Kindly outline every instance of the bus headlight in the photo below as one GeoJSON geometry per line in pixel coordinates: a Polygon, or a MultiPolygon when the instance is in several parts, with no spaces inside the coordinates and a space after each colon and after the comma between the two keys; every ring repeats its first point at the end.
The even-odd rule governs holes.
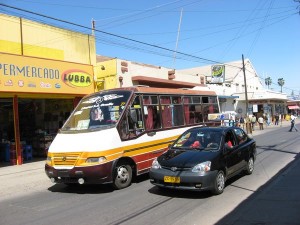
{"type": "Polygon", "coordinates": [[[47,156],[46,162],[47,164],[51,164],[52,160],[53,159],[49,156],[47,156]]]}
{"type": "Polygon", "coordinates": [[[101,163],[105,161],[107,159],[103,156],[101,157],[95,157],[87,158],[86,163],[101,163]]]}

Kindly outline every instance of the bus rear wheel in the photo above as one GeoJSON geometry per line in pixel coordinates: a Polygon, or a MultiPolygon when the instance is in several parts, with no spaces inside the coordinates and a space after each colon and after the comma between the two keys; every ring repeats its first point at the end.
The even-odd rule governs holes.
{"type": "Polygon", "coordinates": [[[120,189],[124,188],[129,187],[132,181],[132,170],[131,166],[124,163],[120,163],[119,165],[118,163],[115,169],[114,182],[113,184],[116,189],[120,189]]]}

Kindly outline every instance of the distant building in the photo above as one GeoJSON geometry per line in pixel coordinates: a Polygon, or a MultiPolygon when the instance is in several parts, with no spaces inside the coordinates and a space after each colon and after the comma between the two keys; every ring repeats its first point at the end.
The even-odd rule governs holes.
{"type": "Polygon", "coordinates": [[[248,107],[246,111],[245,83],[244,80],[243,65],[241,60],[239,61],[229,62],[224,64],[225,68],[224,78],[224,82],[216,84],[212,83],[212,65],[179,70],[179,72],[193,75],[200,74],[206,77],[208,87],[213,90],[219,95],[220,106],[221,112],[234,111],[240,115],[251,114],[263,114],[273,116],[277,113],[283,114],[287,114],[286,108],[287,96],[286,94],[265,89],[258,75],[249,59],[245,59],[245,74],[247,87],[248,107]]]}

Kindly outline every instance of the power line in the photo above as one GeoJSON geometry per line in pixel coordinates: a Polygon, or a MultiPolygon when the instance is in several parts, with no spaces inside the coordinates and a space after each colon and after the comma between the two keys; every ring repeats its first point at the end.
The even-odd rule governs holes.
{"type": "MultiPolygon", "coordinates": [[[[236,66],[214,60],[207,59],[202,57],[200,57],[182,52],[175,51],[158,45],[151,44],[133,39],[114,34],[96,29],[95,30],[96,32],[123,40],[128,41],[150,47],[155,49],[159,49],[170,53],[175,53],[181,55],[180,59],[184,60],[191,59],[195,60],[199,60],[203,62],[211,62],[213,63],[227,65],[227,66],[241,68],[241,67],[236,66]]],[[[38,13],[33,12],[28,10],[22,9],[4,4],[0,3],[2,6],[20,11],[28,13],[56,21],[68,24],[77,27],[83,28],[89,30],[91,30],[91,28],[78,24],[60,19],[48,16],[38,13]]],[[[149,52],[155,54],[164,56],[169,57],[171,58],[172,56],[162,52],[159,53],[154,50],[147,50],[143,48],[135,46],[132,46],[128,44],[120,43],[119,41],[115,41],[113,42],[110,38],[109,40],[112,45],[121,45],[124,47],[140,51],[149,52]]],[[[97,37],[96,40],[102,40],[97,37]]],[[[104,42],[107,44],[107,41],[104,42]]]]}
{"type": "MultiPolygon", "coordinates": [[[[181,52],[172,50],[167,48],[152,44],[151,44],[133,39],[125,37],[107,32],[96,29],[94,30],[100,33],[105,34],[110,36],[115,37],[132,42],[144,45],[151,47],[157,48],[173,53],[175,53],[193,58],[199,59],[202,60],[209,62],[221,64],[223,63],[216,61],[196,56],[181,52]]],[[[90,30],[92,29],[88,27],[78,24],[71,22],[65,20],[59,19],[30,11],[29,10],[21,9],[17,7],[11,6],[4,4],[0,3],[0,5],[17,10],[32,14],[43,17],[49,19],[54,20],[65,23],[71,25],[76,26],[90,30]]]]}

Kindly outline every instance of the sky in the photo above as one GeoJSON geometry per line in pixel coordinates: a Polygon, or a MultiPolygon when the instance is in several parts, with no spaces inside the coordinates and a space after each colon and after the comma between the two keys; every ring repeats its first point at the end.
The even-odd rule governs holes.
{"type": "Polygon", "coordinates": [[[298,67],[300,67],[300,5],[299,0],[211,0],[112,0],[109,1],[97,0],[0,0],[0,12],[6,14],[17,16],[63,28],[88,34],[92,34],[92,21],[94,21],[96,42],[96,52],[100,55],[175,69],[183,69],[208,65],[226,63],[243,59],[242,55],[250,60],[263,84],[265,84],[265,78],[270,77],[273,83],[268,87],[275,91],[281,91],[281,88],[278,84],[278,78],[284,78],[283,92],[289,95],[300,95],[300,73],[298,67]]]}

